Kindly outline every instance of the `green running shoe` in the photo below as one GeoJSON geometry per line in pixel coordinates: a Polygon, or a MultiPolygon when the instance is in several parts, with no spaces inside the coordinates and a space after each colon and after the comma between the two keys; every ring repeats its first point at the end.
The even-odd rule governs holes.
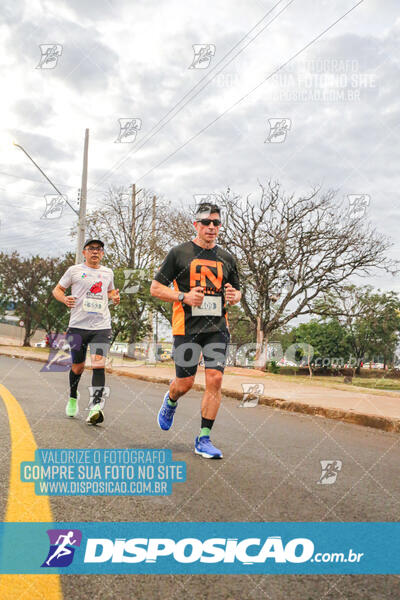
{"type": "Polygon", "coordinates": [[[88,425],[96,425],[103,422],[104,420],[104,415],[101,409],[97,407],[93,407],[90,411],[86,421],[88,425]]]}
{"type": "Polygon", "coordinates": [[[74,417],[78,414],[79,410],[78,402],[79,396],[79,392],[78,394],[78,398],[76,398],[70,397],[67,403],[65,411],[67,416],[70,417],[74,417]]]}

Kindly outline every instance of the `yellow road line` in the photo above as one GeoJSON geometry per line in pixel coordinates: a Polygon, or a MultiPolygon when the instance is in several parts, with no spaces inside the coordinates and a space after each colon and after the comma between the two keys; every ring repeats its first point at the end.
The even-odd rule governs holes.
{"type": "MultiPolygon", "coordinates": [[[[11,460],[8,497],[5,521],[10,522],[53,522],[49,498],[45,496],[37,496],[34,491],[34,484],[20,482],[20,461],[33,461],[37,446],[28,422],[21,407],[15,398],[4,386],[0,384],[0,394],[6,407],[8,414],[11,442],[11,460]]],[[[0,575],[0,600],[62,600],[60,576],[53,574],[45,575],[0,575]]]]}

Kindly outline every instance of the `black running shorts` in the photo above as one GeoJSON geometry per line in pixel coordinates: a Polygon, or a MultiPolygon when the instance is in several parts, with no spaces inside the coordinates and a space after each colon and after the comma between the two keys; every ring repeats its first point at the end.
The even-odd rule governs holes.
{"type": "Polygon", "coordinates": [[[110,329],[96,330],[91,330],[76,328],[68,328],[66,342],[67,340],[71,348],[72,363],[77,364],[85,362],[88,345],[90,347],[90,355],[107,356],[111,344],[112,330],[110,329]]]}
{"type": "Polygon", "coordinates": [[[197,371],[201,353],[203,354],[205,369],[215,369],[224,372],[230,338],[230,333],[226,330],[225,331],[196,333],[189,335],[180,335],[174,336],[173,353],[173,358],[175,363],[176,377],[183,378],[195,375],[197,371]]]}

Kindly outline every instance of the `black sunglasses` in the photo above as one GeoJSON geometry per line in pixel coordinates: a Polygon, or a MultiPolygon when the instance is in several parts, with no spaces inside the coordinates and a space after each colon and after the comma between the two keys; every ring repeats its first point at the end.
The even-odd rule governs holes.
{"type": "Polygon", "coordinates": [[[215,227],[222,225],[221,224],[221,220],[219,219],[214,219],[204,218],[199,221],[202,225],[207,226],[209,226],[212,222],[215,227]]]}

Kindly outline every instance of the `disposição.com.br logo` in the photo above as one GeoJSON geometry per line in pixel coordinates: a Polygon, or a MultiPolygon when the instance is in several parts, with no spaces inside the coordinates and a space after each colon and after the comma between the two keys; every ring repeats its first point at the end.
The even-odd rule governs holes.
{"type": "Polygon", "coordinates": [[[82,539],[82,532],[77,529],[50,529],[52,530],[47,530],[50,546],[47,556],[41,567],[48,568],[56,567],[56,568],[69,566],[72,562],[74,557],[75,548],[80,546],[82,539]]]}

